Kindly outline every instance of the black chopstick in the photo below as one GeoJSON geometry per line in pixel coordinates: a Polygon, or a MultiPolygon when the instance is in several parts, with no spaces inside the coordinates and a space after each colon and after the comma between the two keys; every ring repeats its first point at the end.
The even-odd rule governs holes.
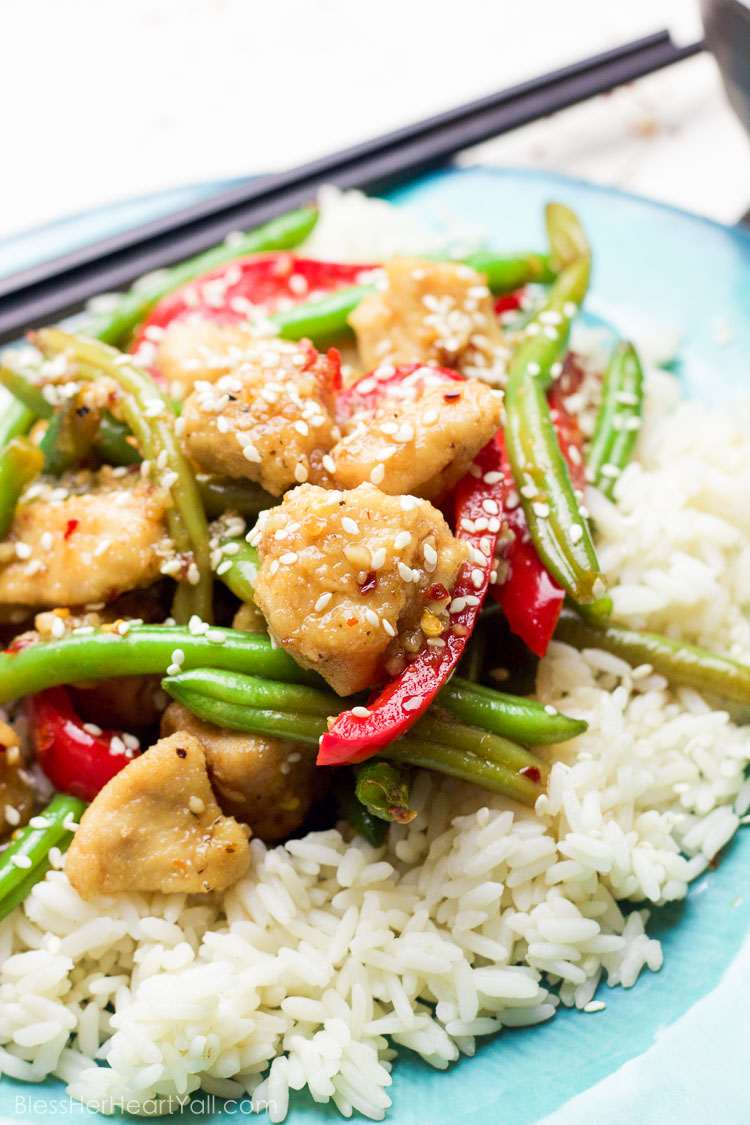
{"type": "Polygon", "coordinates": [[[12,339],[20,332],[76,310],[97,293],[125,286],[143,273],[191,256],[219,242],[231,231],[262,223],[292,208],[311,201],[321,184],[380,190],[438,166],[463,149],[573,105],[698,53],[704,46],[701,41],[680,48],[662,31],[375,139],[293,169],[255,180],[184,209],[0,280],[0,343],[12,339]]]}

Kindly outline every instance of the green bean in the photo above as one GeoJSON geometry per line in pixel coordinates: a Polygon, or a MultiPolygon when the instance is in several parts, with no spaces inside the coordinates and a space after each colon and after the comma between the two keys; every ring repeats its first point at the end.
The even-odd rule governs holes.
{"type": "Polygon", "coordinates": [[[44,457],[44,471],[59,477],[64,472],[79,465],[92,449],[99,430],[100,417],[98,412],[87,406],[83,399],[83,394],[79,392],[73,396],[66,398],[61,402],[50,421],[39,445],[44,457]]]}
{"type": "Polygon", "coordinates": [[[361,835],[368,843],[377,848],[381,847],[385,841],[388,829],[386,822],[374,816],[357,798],[354,791],[352,774],[347,771],[341,771],[342,776],[337,781],[334,787],[334,792],[339,816],[346,820],[357,834],[361,835]]]}
{"type": "Polygon", "coordinates": [[[119,421],[108,411],[104,411],[101,418],[95,445],[97,451],[106,463],[117,466],[127,466],[142,463],[142,457],[135,445],[131,444],[132,438],[131,432],[125,424],[119,421]]]}
{"type": "Polygon", "coordinates": [[[587,456],[587,476],[607,497],[612,498],[617,479],[631,458],[640,431],[643,400],[643,373],[637,352],[631,343],[622,341],[614,349],[604,376],[602,391],[602,399],[587,456]]]}
{"type": "MultiPolygon", "coordinates": [[[[448,773],[532,804],[542,791],[547,772],[545,764],[527,750],[495,735],[428,714],[418,721],[408,735],[389,745],[381,757],[448,773]]],[[[218,726],[295,740],[315,746],[329,725],[324,715],[292,713],[284,706],[283,685],[278,685],[271,701],[283,705],[270,708],[250,707],[227,698],[217,689],[210,694],[202,690],[200,673],[188,678],[186,674],[171,675],[162,680],[164,690],[198,716],[218,726]]],[[[342,709],[342,701],[330,695],[331,715],[342,709]]]]}
{"type": "Polygon", "coordinates": [[[372,759],[356,768],[355,795],[371,814],[387,822],[409,823],[417,814],[410,806],[410,793],[411,783],[408,775],[389,762],[378,759],[372,759]]]}
{"type": "Polygon", "coordinates": [[[252,709],[297,712],[302,715],[326,718],[341,708],[341,700],[332,694],[309,686],[270,680],[229,670],[214,668],[196,668],[168,678],[170,689],[174,686],[185,692],[194,691],[214,701],[252,709]]]}
{"type": "MultiPolygon", "coordinates": [[[[268,317],[282,338],[294,340],[308,338],[319,347],[351,332],[347,318],[365,297],[374,290],[374,285],[365,284],[340,289],[322,299],[297,305],[268,317]]],[[[512,256],[502,256],[490,251],[469,256],[464,262],[486,275],[490,289],[497,293],[510,292],[529,282],[549,281],[552,277],[547,256],[531,253],[512,256]]]]}
{"type": "Polygon", "coordinates": [[[58,793],[36,821],[44,820],[45,824],[41,827],[25,826],[0,856],[0,919],[4,918],[27,897],[32,887],[43,878],[50,866],[49,853],[52,847],[65,847],[72,837],[72,831],[69,824],[78,820],[85,809],[85,803],[77,798],[58,793]]]}
{"type": "Polygon", "coordinates": [[[139,674],[164,674],[167,668],[177,660],[183,669],[206,667],[253,673],[268,678],[299,683],[320,684],[319,677],[302,669],[283,649],[273,648],[267,636],[214,627],[204,634],[180,626],[125,624],[126,635],[105,628],[82,634],[72,634],[59,640],[41,641],[16,650],[0,652],[0,704],[55,686],[139,674]]]}
{"type": "Polygon", "coordinates": [[[564,204],[552,202],[545,207],[546,227],[551,249],[552,268],[558,273],[581,258],[591,259],[591,249],[581,223],[575,213],[564,204]]]}
{"type": "Polygon", "coordinates": [[[588,283],[589,261],[580,259],[562,272],[554,284],[544,308],[532,322],[537,330],[520,345],[510,362],[505,402],[507,420],[505,435],[507,452],[531,537],[544,565],[577,603],[594,603],[604,592],[604,584],[588,526],[579,508],[566,464],[560,450],[544,389],[551,375],[551,364],[563,347],[568,335],[572,310],[568,304],[580,305],[588,283]],[[543,312],[555,312],[555,325],[549,323],[543,312]]]}
{"type": "Polygon", "coordinates": [[[500,294],[512,292],[527,284],[536,283],[549,283],[554,280],[555,275],[547,255],[530,252],[525,254],[501,256],[491,251],[481,251],[464,258],[464,263],[486,277],[488,286],[493,293],[500,294]]]}
{"type": "Polygon", "coordinates": [[[278,499],[267,493],[255,482],[226,479],[198,473],[196,480],[204,507],[209,518],[216,518],[231,510],[246,518],[255,517],[262,511],[279,503],[278,499]]]}
{"type": "Polygon", "coordinates": [[[254,589],[260,564],[256,548],[237,540],[226,541],[240,548],[233,554],[227,556],[220,565],[221,573],[217,575],[225,585],[243,602],[250,603],[254,601],[254,589]]]}
{"type": "Polygon", "coordinates": [[[647,665],[670,682],[741,704],[750,706],[750,666],[701,648],[656,634],[641,632],[611,623],[605,628],[597,628],[582,620],[578,614],[564,607],[554,637],[578,649],[600,649],[620,658],[633,667],[647,665]]]}
{"type": "Polygon", "coordinates": [[[93,318],[87,327],[87,334],[109,344],[121,345],[161,298],[187,282],[218,266],[249,254],[267,251],[290,249],[302,242],[310,233],[317,222],[318,212],[313,208],[303,208],[287,214],[243,235],[230,243],[224,243],[156,275],[153,279],[139,285],[123,295],[111,312],[93,318]]]}
{"type": "MultiPolygon", "coordinates": [[[[27,432],[36,418],[54,420],[55,406],[45,398],[39,385],[33,383],[30,377],[4,364],[0,369],[0,381],[14,396],[16,409],[25,403],[23,419],[17,432],[27,432]]],[[[95,444],[97,451],[105,462],[115,465],[125,465],[136,464],[142,460],[138,450],[126,439],[131,435],[128,427],[114,418],[109,411],[104,411],[101,417],[95,444]]],[[[4,414],[0,426],[0,447],[5,433],[6,414],[4,414]]]]}
{"type": "Polygon", "coordinates": [[[543,792],[542,775],[538,762],[522,773],[493,762],[484,760],[451,746],[445,746],[410,736],[390,745],[384,753],[391,760],[416,767],[437,771],[475,784],[483,788],[509,796],[532,807],[543,792]]]}
{"type": "Polygon", "coordinates": [[[27,484],[36,477],[43,467],[44,457],[41,451],[25,437],[13,437],[0,454],[0,539],[4,539],[11,527],[17,502],[27,484]]]}
{"type": "Polygon", "coordinates": [[[210,620],[212,609],[212,577],[206,519],[193,473],[181,449],[175,433],[175,416],[171,405],[155,382],[132,362],[131,358],[97,341],[70,334],[55,328],[44,328],[35,334],[34,341],[45,355],[67,354],[76,363],[79,377],[93,380],[103,374],[113,379],[123,391],[120,408],[144,455],[149,460],[157,484],[160,472],[169,472],[172,482],[169,487],[173,502],[167,513],[167,525],[177,553],[193,558],[180,585],[173,609],[175,618],[185,621],[195,612],[204,620],[210,620]]]}
{"type": "Polygon", "coordinates": [[[522,697],[505,694],[454,676],[440,693],[437,700],[439,705],[447,708],[464,722],[492,731],[513,741],[532,746],[547,745],[565,741],[582,733],[588,728],[585,721],[568,717],[558,712],[549,713],[543,704],[522,697]]]}
{"type": "Polygon", "coordinates": [[[450,716],[444,716],[430,709],[414,726],[409,734],[434,743],[447,745],[466,752],[478,758],[489,761],[515,772],[537,769],[540,775],[546,777],[547,767],[527,748],[484,729],[456,721],[450,716]]]}
{"type": "Polygon", "coordinates": [[[319,348],[351,332],[348,322],[349,315],[375,287],[371,285],[358,285],[340,289],[327,296],[314,301],[302,303],[271,315],[268,319],[275,327],[280,337],[284,339],[297,340],[308,338],[319,348]]]}
{"type": "Polygon", "coordinates": [[[0,381],[19,403],[21,403],[31,411],[35,417],[50,419],[54,413],[54,405],[45,398],[41,386],[34,384],[28,375],[9,365],[14,356],[11,352],[4,355],[7,362],[0,365],[0,381]]]}

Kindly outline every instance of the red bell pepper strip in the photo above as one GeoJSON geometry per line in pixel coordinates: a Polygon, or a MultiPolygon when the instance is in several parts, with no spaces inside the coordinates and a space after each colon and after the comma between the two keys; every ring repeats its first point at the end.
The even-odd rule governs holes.
{"type": "Polygon", "coordinates": [[[407,731],[426,710],[449,678],[463,653],[480,613],[488,587],[498,533],[502,522],[503,483],[500,452],[496,444],[491,441],[477,456],[471,471],[460,481],[456,489],[456,537],[469,544],[472,558],[460,570],[449,607],[449,626],[441,636],[441,646],[428,645],[368,704],[366,717],[347,711],[339,715],[329,731],[321,737],[317,765],[343,765],[362,761],[377,753],[407,731]]]}
{"type": "MultiPolygon", "coordinates": [[[[507,572],[504,582],[490,585],[489,594],[500,606],[512,632],[521,638],[530,650],[540,657],[544,656],[558,621],[564,600],[564,592],[544,567],[530,538],[523,510],[516,496],[514,507],[509,505],[509,496],[504,509],[505,520],[514,536],[503,554],[507,572]]],[[[501,456],[503,473],[507,481],[512,482],[512,475],[502,436],[498,434],[496,439],[501,456]]]]}
{"type": "Polygon", "coordinates": [[[155,343],[166,328],[179,321],[196,318],[226,323],[234,323],[263,318],[292,305],[320,298],[340,288],[367,282],[374,267],[369,265],[327,262],[297,257],[287,252],[248,256],[222,265],[166,295],[155,307],[139,328],[132,343],[131,351],[136,352],[145,366],[150,367],[155,343]]]}
{"type": "MultiPolygon", "coordinates": [[[[511,508],[506,500],[505,519],[514,536],[504,555],[508,570],[504,583],[490,586],[489,594],[501,607],[511,630],[539,657],[544,656],[557,624],[564,601],[564,592],[544,567],[529,536],[523,509],[518,502],[511,508]]],[[[585,487],[585,465],[582,450],[583,435],[578,420],[564,407],[564,398],[575,392],[583,376],[581,369],[566,360],[566,368],[547,393],[551,414],[562,453],[567,463],[574,487],[582,491],[585,487]]],[[[497,434],[497,442],[502,454],[503,472],[507,481],[513,480],[505,449],[502,434],[497,434]]]]}
{"type": "Polygon", "coordinates": [[[30,696],[26,703],[36,758],[44,774],[57,790],[90,802],[109,780],[128,764],[140,751],[126,747],[119,732],[109,731],[96,732],[99,728],[91,724],[84,724],[75,711],[66,690],[58,687],[30,696]]]}
{"type": "Polygon", "coordinates": [[[494,301],[494,310],[496,315],[500,317],[503,312],[520,310],[523,306],[523,300],[526,290],[522,288],[511,293],[497,296],[494,301]]]}

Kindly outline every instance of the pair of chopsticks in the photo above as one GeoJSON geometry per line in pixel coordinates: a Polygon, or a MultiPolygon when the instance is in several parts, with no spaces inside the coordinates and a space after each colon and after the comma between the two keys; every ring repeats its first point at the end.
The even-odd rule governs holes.
{"type": "Polygon", "coordinates": [[[703,41],[679,47],[665,30],[337,153],[281,173],[265,176],[188,207],[0,280],[0,342],[11,340],[24,331],[75,311],[96,294],[126,286],[142,274],[194,255],[220,242],[231,231],[255,226],[313,199],[319,186],[330,182],[342,188],[382,189],[438,166],[459,151],[566,108],[699,53],[704,47],[703,41]]]}

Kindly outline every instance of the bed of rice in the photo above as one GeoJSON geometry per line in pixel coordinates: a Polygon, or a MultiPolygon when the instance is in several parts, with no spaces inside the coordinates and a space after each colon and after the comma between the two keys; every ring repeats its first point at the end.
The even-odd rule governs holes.
{"type": "MultiPolygon", "coordinates": [[[[291,1092],[307,1087],[315,1099],[380,1120],[390,1104],[391,1067],[399,1045],[409,1047],[438,1069],[475,1050],[482,1035],[551,1018],[559,1004],[592,1009],[599,984],[632,986],[643,969],[659,970],[662,947],[646,934],[647,908],[622,912],[617,901],[654,904],[677,898],[735,833],[750,805],[744,770],[750,758],[750,732],[688,690],[673,691],[647,667],[634,670],[608,654],[553,644],[537,676],[539,698],[589,722],[587,734],[552,751],[550,791],[531,812],[469,786],[422,774],[415,787],[416,821],[392,828],[387,845],[379,851],[330,829],[270,850],[255,840],[250,874],[220,901],[159,894],[82,901],[57,869],[0,928],[0,1071],[31,1083],[53,1073],[67,1081],[70,1094],[106,1111],[165,1112],[199,1089],[222,1097],[248,1098],[277,1122],[285,1117],[291,1092]]],[[[617,507],[592,491],[587,501],[598,528],[600,560],[612,583],[617,618],[750,658],[750,626],[743,610],[750,601],[750,412],[681,402],[673,379],[653,372],[638,458],[620,478],[617,507]]],[[[362,240],[364,228],[388,250],[425,248],[427,235],[382,204],[367,206],[357,199],[329,200],[314,249],[336,256],[376,256],[379,248],[362,240]]]]}

